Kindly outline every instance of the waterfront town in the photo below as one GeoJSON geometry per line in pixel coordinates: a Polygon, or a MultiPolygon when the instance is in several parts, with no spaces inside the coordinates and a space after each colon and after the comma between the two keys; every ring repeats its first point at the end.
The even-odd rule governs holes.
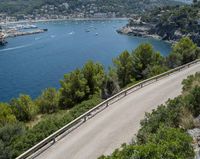
{"type": "Polygon", "coordinates": [[[58,6],[52,5],[45,5],[38,9],[34,9],[32,13],[30,14],[24,14],[10,15],[6,13],[1,13],[0,16],[0,22],[2,23],[11,22],[15,22],[21,20],[40,20],[59,19],[63,19],[82,18],[115,18],[120,16],[121,17],[127,17],[127,15],[125,14],[121,14],[118,12],[100,12],[98,7],[97,7],[93,4],[92,4],[88,6],[83,6],[85,5],[76,8],[73,12],[68,9],[69,7],[68,3],[63,3],[58,6]]]}

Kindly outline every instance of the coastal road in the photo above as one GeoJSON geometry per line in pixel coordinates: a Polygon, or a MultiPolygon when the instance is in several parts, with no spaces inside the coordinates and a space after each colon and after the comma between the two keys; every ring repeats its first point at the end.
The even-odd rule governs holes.
{"type": "Polygon", "coordinates": [[[134,136],[137,132],[140,127],[140,120],[144,118],[145,112],[150,112],[154,109],[159,105],[165,103],[169,98],[173,98],[181,94],[182,85],[181,84],[182,80],[186,78],[187,76],[195,73],[196,72],[200,72],[200,63],[199,63],[181,71],[160,80],[134,92],[123,98],[117,102],[111,105],[106,109],[101,112],[76,129],[59,141],[57,142],[37,157],[37,159],[94,159],[98,158],[102,154],[106,155],[112,153],[114,149],[119,148],[122,143],[129,143],[134,136]]]}

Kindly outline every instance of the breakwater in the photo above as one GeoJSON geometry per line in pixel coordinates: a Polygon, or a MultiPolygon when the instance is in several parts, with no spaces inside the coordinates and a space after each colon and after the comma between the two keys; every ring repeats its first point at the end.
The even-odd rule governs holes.
{"type": "Polygon", "coordinates": [[[36,29],[38,30],[26,31],[27,32],[23,31],[25,32],[19,31],[12,31],[7,33],[7,37],[13,37],[22,36],[36,34],[43,33],[49,30],[45,29],[36,29]]]}

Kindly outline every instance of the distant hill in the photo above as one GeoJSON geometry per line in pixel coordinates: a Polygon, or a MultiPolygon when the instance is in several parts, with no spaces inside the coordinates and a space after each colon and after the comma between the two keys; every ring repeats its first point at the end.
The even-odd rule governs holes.
{"type": "Polygon", "coordinates": [[[200,45],[200,0],[199,2],[192,5],[180,6],[157,8],[153,10],[150,12],[143,13],[134,17],[130,19],[128,24],[121,29],[118,30],[119,34],[120,33],[137,36],[141,36],[148,37],[150,36],[159,38],[163,40],[172,41],[177,41],[181,39],[183,37],[190,37],[199,47],[200,45]]]}
{"type": "Polygon", "coordinates": [[[119,16],[132,14],[149,10],[155,7],[159,7],[169,5],[178,5],[183,3],[179,2],[178,2],[174,0],[1,0],[0,3],[0,13],[5,13],[9,15],[10,15],[31,14],[36,15],[53,14],[57,15],[62,14],[66,15],[73,14],[80,15],[80,14],[85,17],[93,15],[96,13],[104,13],[111,12],[116,14],[116,16],[119,16]]]}

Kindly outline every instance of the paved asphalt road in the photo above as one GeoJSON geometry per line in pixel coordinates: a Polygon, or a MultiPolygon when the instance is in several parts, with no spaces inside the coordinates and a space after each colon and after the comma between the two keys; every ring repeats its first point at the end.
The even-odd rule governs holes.
{"type": "Polygon", "coordinates": [[[181,93],[181,83],[187,76],[195,73],[196,72],[200,72],[200,63],[189,68],[175,74],[168,76],[168,77],[151,84],[131,94],[117,102],[111,105],[106,109],[101,112],[86,122],[49,148],[37,157],[39,159],[94,159],[98,158],[101,154],[110,154],[114,149],[119,148],[122,143],[127,143],[131,141],[131,140],[137,132],[140,126],[140,120],[144,118],[145,112],[150,112],[150,111],[166,101],[170,98],[173,98],[177,96],[181,93]]]}

